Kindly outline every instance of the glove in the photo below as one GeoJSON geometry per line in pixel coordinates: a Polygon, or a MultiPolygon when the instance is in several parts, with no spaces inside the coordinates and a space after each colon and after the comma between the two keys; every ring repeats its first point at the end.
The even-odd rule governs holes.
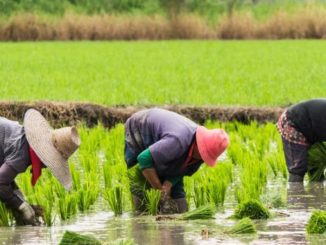
{"type": "Polygon", "coordinates": [[[39,222],[36,220],[35,213],[34,209],[26,202],[23,202],[19,207],[18,209],[22,215],[22,220],[25,226],[26,225],[32,225],[34,226],[39,225],[39,222]]]}

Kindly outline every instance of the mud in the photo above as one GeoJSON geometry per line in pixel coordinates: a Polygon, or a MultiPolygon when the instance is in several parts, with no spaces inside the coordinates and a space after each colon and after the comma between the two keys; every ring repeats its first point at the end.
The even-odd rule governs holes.
{"type": "Polygon", "coordinates": [[[92,127],[100,122],[106,127],[110,128],[119,123],[125,122],[128,117],[139,110],[152,107],[158,107],[174,111],[187,117],[201,124],[208,120],[216,120],[224,122],[229,121],[238,121],[244,123],[248,123],[253,120],[263,123],[276,121],[285,108],[278,107],[251,107],[229,106],[197,106],[175,105],[153,106],[127,106],[121,105],[109,107],[90,103],[66,102],[0,102],[0,115],[8,118],[14,120],[22,121],[24,113],[30,108],[34,108],[38,110],[50,121],[53,126],[70,125],[78,123],[85,123],[87,126],[92,127]]]}

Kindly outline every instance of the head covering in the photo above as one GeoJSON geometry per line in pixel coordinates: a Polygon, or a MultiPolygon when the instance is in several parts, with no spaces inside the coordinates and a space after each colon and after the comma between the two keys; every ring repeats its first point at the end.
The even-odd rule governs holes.
{"type": "Polygon", "coordinates": [[[68,158],[76,151],[80,144],[80,139],[76,127],[66,127],[58,129],[53,129],[38,110],[30,109],[25,113],[24,120],[24,127],[27,140],[30,146],[35,152],[44,165],[48,167],[52,173],[68,191],[72,185],[72,180],[70,170],[69,172],[68,158]]]}
{"type": "Polygon", "coordinates": [[[212,167],[216,165],[217,159],[225,150],[229,144],[229,138],[227,134],[224,130],[220,129],[215,129],[209,130],[203,126],[199,126],[196,131],[196,143],[197,141],[198,150],[203,160],[207,165],[212,167]]]}

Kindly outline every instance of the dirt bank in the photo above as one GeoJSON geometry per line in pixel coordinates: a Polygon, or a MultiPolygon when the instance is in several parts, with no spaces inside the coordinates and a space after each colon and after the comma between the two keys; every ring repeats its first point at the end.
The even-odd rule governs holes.
{"type": "MultiPolygon", "coordinates": [[[[106,127],[111,127],[120,122],[124,122],[131,114],[137,111],[152,106],[117,106],[109,107],[87,103],[75,103],[53,102],[0,102],[0,116],[6,117],[15,120],[22,121],[25,111],[30,108],[34,108],[38,110],[49,120],[53,126],[66,125],[70,125],[83,122],[89,126],[93,126],[100,122],[106,127]]],[[[279,107],[237,107],[215,106],[195,106],[173,105],[168,105],[164,106],[159,106],[159,107],[174,111],[188,117],[201,124],[209,119],[223,121],[237,121],[245,123],[255,120],[262,123],[270,121],[275,122],[284,109],[279,107]]]]}

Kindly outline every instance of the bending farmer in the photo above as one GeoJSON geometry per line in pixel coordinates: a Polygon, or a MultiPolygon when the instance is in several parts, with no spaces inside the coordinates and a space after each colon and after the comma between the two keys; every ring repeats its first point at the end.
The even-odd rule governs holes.
{"type": "Polygon", "coordinates": [[[308,151],[311,145],[318,142],[326,141],[326,99],[313,99],[296,104],[287,109],[278,120],[277,127],[282,137],[283,145],[287,167],[289,172],[289,182],[302,182],[305,174],[308,168],[308,151]]]}
{"type": "Polygon", "coordinates": [[[0,117],[0,201],[4,202],[6,206],[14,210],[14,213],[18,214],[21,221],[26,225],[37,225],[38,223],[35,217],[35,212],[31,205],[26,202],[22,194],[15,183],[14,179],[19,173],[23,173],[31,164],[32,180],[33,187],[41,174],[42,167],[48,167],[52,173],[67,190],[71,188],[72,182],[67,160],[74,151],[78,148],[80,141],[78,133],[75,127],[69,127],[53,130],[43,116],[37,111],[33,109],[29,109],[24,116],[23,126],[16,122],[0,117]]]}
{"type": "MultiPolygon", "coordinates": [[[[128,119],[125,125],[125,150],[124,155],[128,168],[134,167],[138,162],[140,171],[152,188],[161,190],[161,200],[171,196],[175,202],[177,207],[177,211],[181,213],[187,211],[187,205],[183,182],[183,176],[190,176],[195,173],[203,162],[212,167],[215,166],[218,156],[223,153],[229,143],[228,135],[222,129],[217,129],[209,130],[176,113],[161,109],[156,108],[140,111],[134,114],[128,119]]],[[[131,190],[136,211],[144,211],[143,200],[143,192],[137,188],[137,183],[131,178],[131,190]]]]}

